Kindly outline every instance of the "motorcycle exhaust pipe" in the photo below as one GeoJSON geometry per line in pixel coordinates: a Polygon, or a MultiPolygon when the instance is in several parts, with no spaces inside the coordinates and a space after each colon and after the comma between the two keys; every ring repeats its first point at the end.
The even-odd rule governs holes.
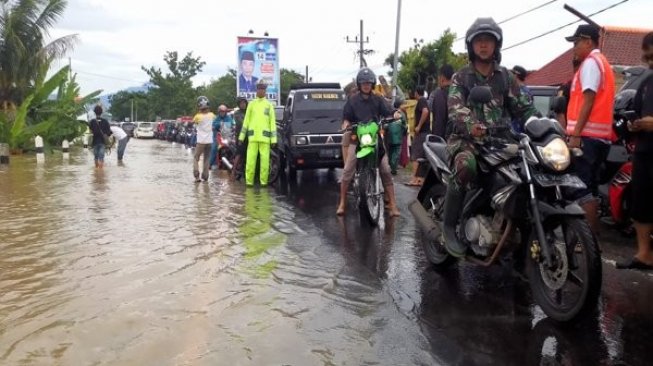
{"type": "Polygon", "coordinates": [[[232,170],[233,166],[234,165],[230,163],[226,157],[222,157],[221,161],[222,161],[225,166],[230,170],[232,170]]]}
{"type": "Polygon", "coordinates": [[[441,230],[435,222],[431,218],[427,212],[419,201],[415,200],[408,206],[409,210],[415,219],[417,223],[421,228],[429,241],[438,241],[440,238],[441,230]]]}

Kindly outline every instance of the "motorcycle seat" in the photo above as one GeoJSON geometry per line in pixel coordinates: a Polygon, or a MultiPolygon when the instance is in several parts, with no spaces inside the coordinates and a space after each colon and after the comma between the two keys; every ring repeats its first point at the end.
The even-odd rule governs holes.
{"type": "Polygon", "coordinates": [[[447,163],[449,158],[449,154],[447,149],[447,145],[446,143],[436,142],[426,142],[425,144],[427,148],[436,154],[443,162],[447,163]]]}

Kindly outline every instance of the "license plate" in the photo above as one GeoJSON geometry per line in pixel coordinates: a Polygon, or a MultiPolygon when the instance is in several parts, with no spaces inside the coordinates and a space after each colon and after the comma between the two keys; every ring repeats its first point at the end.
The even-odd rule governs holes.
{"type": "Polygon", "coordinates": [[[340,153],[340,151],[336,149],[321,149],[319,152],[319,156],[323,158],[335,158],[339,157],[340,153]]]}
{"type": "Polygon", "coordinates": [[[534,177],[535,180],[540,186],[545,187],[562,186],[566,187],[579,188],[579,189],[586,188],[586,186],[581,179],[574,175],[568,174],[561,175],[543,174],[535,174],[534,177]]]}

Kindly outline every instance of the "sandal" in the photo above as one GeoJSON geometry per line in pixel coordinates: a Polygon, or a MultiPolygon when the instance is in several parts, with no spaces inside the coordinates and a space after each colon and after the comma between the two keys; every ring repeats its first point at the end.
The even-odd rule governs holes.
{"type": "Polygon", "coordinates": [[[629,260],[625,262],[620,262],[616,263],[616,268],[619,269],[628,269],[649,270],[653,270],[653,265],[646,264],[635,257],[634,257],[629,260]]]}

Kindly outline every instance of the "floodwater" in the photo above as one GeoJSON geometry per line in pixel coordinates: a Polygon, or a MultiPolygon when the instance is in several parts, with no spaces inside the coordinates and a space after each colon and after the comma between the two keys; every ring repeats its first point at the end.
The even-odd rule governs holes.
{"type": "MultiPolygon", "coordinates": [[[[510,268],[495,267],[488,271],[464,264],[439,274],[424,262],[417,229],[406,208],[416,191],[398,184],[398,194],[404,215],[373,229],[361,225],[351,204],[350,215],[343,219],[333,216],[337,194],[337,171],[304,172],[295,183],[283,178],[273,189],[245,189],[242,184],[229,182],[223,172],[215,172],[208,183],[193,184],[191,152],[166,142],[133,140],[128,145],[124,165],[115,164],[115,151],[109,157],[104,171],[95,171],[90,154],[77,149],[67,163],[56,152],[39,166],[33,156],[12,157],[11,166],[0,168],[0,365],[634,365],[651,365],[646,351],[653,338],[653,277],[636,272],[616,272],[609,257],[604,266],[604,290],[598,316],[566,328],[547,320],[539,308],[533,305],[526,285],[510,274],[510,268]]],[[[620,251],[616,244],[607,244],[606,252],[620,251]]]]}

